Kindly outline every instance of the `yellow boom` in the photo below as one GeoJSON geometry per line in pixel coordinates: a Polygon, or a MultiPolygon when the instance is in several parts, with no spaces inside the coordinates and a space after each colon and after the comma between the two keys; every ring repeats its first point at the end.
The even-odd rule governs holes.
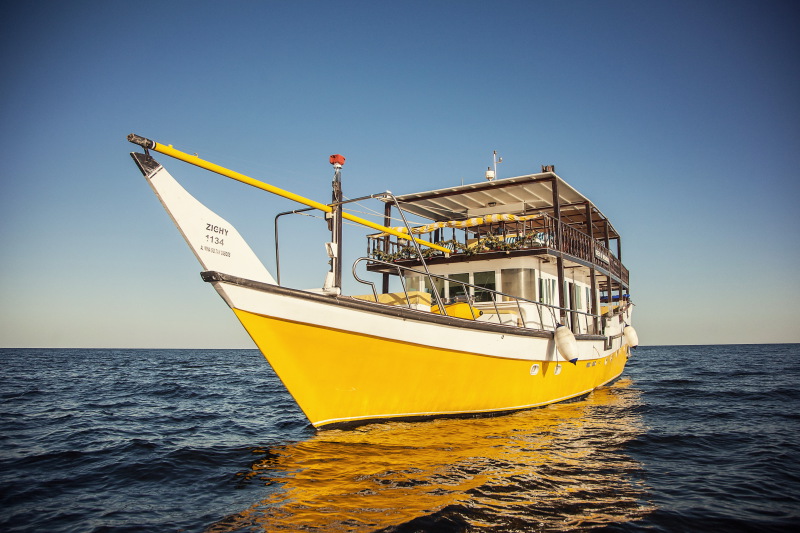
{"type": "MultiPolygon", "coordinates": [[[[232,179],[325,212],[332,212],[333,208],[329,206],[301,196],[291,192],[204,160],[196,156],[174,149],[172,145],[165,145],[139,136],[131,133],[127,138],[130,142],[166,155],[232,179]]],[[[382,232],[407,240],[413,240],[420,244],[449,254],[452,250],[421,239],[414,238],[409,235],[356,216],[343,212],[343,218],[382,232]]]]}

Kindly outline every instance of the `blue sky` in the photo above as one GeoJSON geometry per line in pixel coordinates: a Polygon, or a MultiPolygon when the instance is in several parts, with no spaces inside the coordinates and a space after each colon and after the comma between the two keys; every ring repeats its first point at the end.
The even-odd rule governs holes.
{"type": "MultiPolygon", "coordinates": [[[[345,154],[344,190],[351,197],[387,190],[402,194],[480,180],[494,149],[501,155],[500,178],[536,172],[542,164],[554,164],[559,175],[595,202],[623,235],[623,261],[630,270],[636,324],[642,344],[799,342],[800,186],[800,43],[796,2],[587,2],[146,2],[21,2],[5,8],[0,41],[3,62],[0,197],[3,227],[0,260],[0,347],[253,347],[251,341],[213,289],[199,279],[200,268],[128,156],[127,133],[135,132],[317,200],[329,199],[330,153],[345,154]]],[[[199,199],[232,222],[273,270],[272,216],[292,207],[288,202],[162,157],[161,162],[199,199]]],[[[281,266],[285,282],[320,286],[326,267],[319,221],[302,219],[286,230],[291,245],[281,266]]]]}

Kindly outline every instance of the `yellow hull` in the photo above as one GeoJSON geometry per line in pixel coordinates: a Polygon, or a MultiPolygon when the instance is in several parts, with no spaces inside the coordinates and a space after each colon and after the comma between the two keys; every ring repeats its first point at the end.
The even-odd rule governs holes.
{"type": "Polygon", "coordinates": [[[267,316],[234,308],[234,312],[315,428],[398,418],[485,414],[530,408],[581,396],[619,376],[626,364],[628,347],[624,346],[607,356],[581,360],[575,365],[560,360],[540,361],[492,356],[446,349],[267,316]]]}

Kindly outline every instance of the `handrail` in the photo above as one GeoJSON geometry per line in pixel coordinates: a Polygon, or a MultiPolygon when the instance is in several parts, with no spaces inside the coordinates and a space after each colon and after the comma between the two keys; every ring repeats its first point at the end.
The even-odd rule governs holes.
{"type": "Polygon", "coordinates": [[[278,220],[281,216],[315,210],[311,207],[283,212],[276,214],[274,221],[275,252],[276,258],[276,282],[280,287],[280,252],[279,243],[278,220]]]}
{"type": "MultiPolygon", "coordinates": [[[[408,234],[411,234],[411,228],[405,216],[404,212],[401,208],[395,196],[391,192],[386,191],[385,195],[391,198],[403,221],[408,234]]],[[[416,240],[415,239],[411,239],[417,253],[417,255],[429,279],[432,277],[425,261],[424,256],[416,240]]],[[[431,281],[431,288],[441,313],[446,315],[447,313],[442,301],[439,293],[434,284],[431,281]]],[[[407,292],[405,288],[405,283],[401,274],[400,278],[407,296],[407,292]]]]}
{"type": "MultiPolygon", "coordinates": [[[[407,230],[410,235],[411,229],[403,211],[394,195],[389,191],[384,192],[369,195],[330,204],[331,207],[364,200],[368,199],[383,198],[383,199],[390,198],[400,214],[407,230]]],[[[274,227],[276,254],[276,280],[278,285],[280,285],[280,255],[278,225],[278,219],[282,216],[290,214],[295,214],[315,209],[310,207],[308,208],[282,212],[275,216],[274,227]]],[[[430,274],[425,261],[424,256],[415,239],[411,239],[424,270],[430,278],[430,274]]],[[[435,286],[431,283],[433,291],[437,304],[444,314],[446,313],[442,300],[435,286]]],[[[400,278],[408,302],[408,296],[400,270],[398,268],[398,275],[400,278]]],[[[359,282],[372,284],[359,279],[354,271],[354,276],[359,282]]],[[[373,292],[375,293],[377,302],[377,293],[373,285],[373,292]]]]}
{"type": "MultiPolygon", "coordinates": [[[[514,300],[517,305],[523,323],[522,327],[527,328],[523,315],[520,301],[535,305],[541,314],[541,309],[544,308],[550,312],[554,324],[559,324],[556,311],[564,311],[586,316],[588,325],[588,318],[599,319],[603,316],[581,311],[565,308],[512,295],[484,287],[453,279],[446,276],[430,273],[407,266],[367,257],[360,257],[355,260],[352,267],[353,275],[356,281],[371,286],[376,302],[378,302],[378,296],[374,283],[360,278],[356,272],[357,265],[362,262],[378,263],[396,269],[401,280],[406,298],[407,305],[411,307],[410,300],[405,284],[402,280],[404,276],[400,275],[401,271],[411,272],[443,280],[473,289],[487,292],[492,295],[492,299],[498,316],[498,320],[502,323],[497,305],[497,296],[502,296],[514,300]]],[[[471,304],[473,301],[469,291],[464,290],[471,304]]]]}
{"type": "MultiPolygon", "coordinates": [[[[296,214],[314,210],[314,207],[307,207],[307,208],[285,211],[277,214],[274,219],[275,255],[276,253],[276,280],[278,285],[280,285],[280,252],[279,243],[278,220],[280,217],[291,214],[296,214]]],[[[353,199],[349,199],[341,202],[334,202],[328,205],[332,207],[338,205],[342,205],[347,203],[356,202],[368,199],[372,199],[385,197],[388,192],[386,193],[378,193],[353,199]]]]}

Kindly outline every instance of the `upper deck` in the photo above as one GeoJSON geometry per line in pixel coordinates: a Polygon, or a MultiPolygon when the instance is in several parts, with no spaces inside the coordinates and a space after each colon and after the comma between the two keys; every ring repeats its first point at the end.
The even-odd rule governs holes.
{"type": "MultiPolygon", "coordinates": [[[[412,228],[412,232],[453,250],[449,257],[435,250],[424,250],[427,264],[453,263],[483,259],[509,259],[528,255],[551,256],[573,265],[586,267],[609,278],[615,288],[629,287],[629,273],[621,261],[621,238],[608,219],[594,204],[547,167],[542,173],[396,196],[404,211],[432,222],[412,228]]],[[[368,237],[368,256],[408,265],[420,263],[412,245],[386,234],[373,234],[368,237]]],[[[387,204],[385,226],[391,225],[391,206],[387,204]]],[[[385,271],[385,266],[375,264],[368,268],[374,271],[385,271]]]]}

